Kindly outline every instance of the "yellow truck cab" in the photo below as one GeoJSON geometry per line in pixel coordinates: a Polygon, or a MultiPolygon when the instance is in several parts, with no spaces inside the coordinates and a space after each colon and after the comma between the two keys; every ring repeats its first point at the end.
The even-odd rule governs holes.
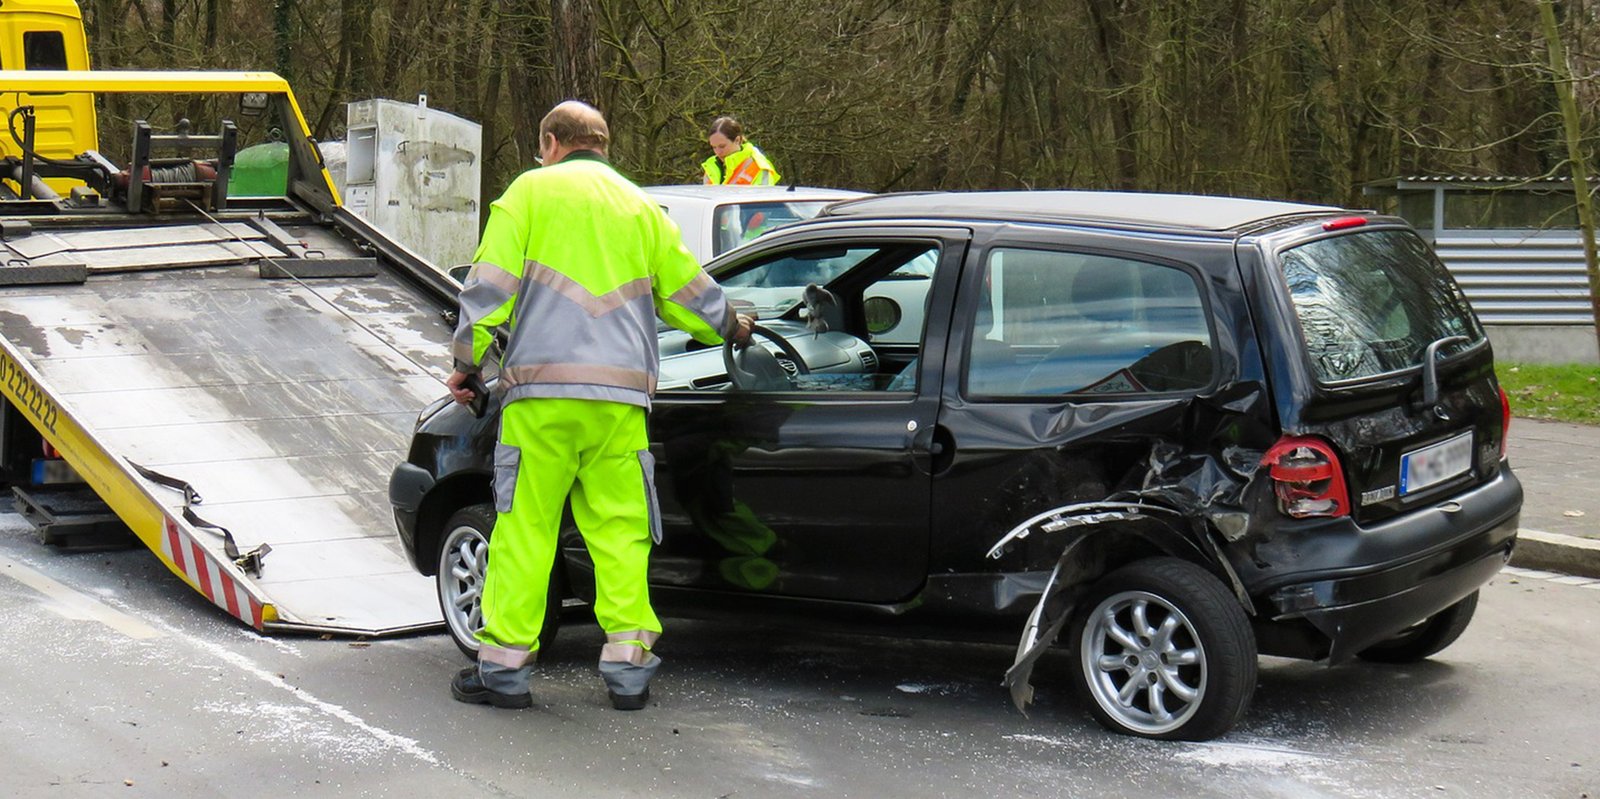
{"type": "MultiPolygon", "coordinates": [[[[74,0],[0,0],[0,70],[56,70],[79,71],[89,69],[89,58],[81,13],[74,0]]],[[[0,129],[0,160],[8,156],[20,157],[23,125],[12,113],[20,106],[33,106],[36,116],[34,152],[48,158],[66,158],[98,148],[93,96],[86,93],[52,94],[26,94],[0,89],[0,114],[5,124],[0,129]]],[[[52,178],[44,182],[62,195],[82,181],[65,178],[52,178]]],[[[16,189],[16,177],[7,169],[0,182],[16,189]]]]}

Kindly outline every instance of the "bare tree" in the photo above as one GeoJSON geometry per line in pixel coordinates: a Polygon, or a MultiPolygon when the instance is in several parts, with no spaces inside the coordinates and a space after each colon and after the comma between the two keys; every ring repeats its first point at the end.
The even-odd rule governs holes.
{"type": "Polygon", "coordinates": [[[1574,189],[1579,226],[1582,238],[1597,345],[1600,345],[1600,260],[1597,256],[1594,212],[1589,187],[1585,142],[1581,129],[1582,125],[1573,87],[1574,77],[1553,7],[1554,0],[1539,0],[1538,4],[1545,46],[1548,54],[1553,86],[1560,106],[1568,165],[1574,189]]]}

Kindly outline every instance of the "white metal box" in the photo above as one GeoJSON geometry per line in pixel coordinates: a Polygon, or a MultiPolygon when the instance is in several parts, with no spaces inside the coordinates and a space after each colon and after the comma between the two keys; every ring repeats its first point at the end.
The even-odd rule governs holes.
{"type": "Polygon", "coordinates": [[[382,98],[353,102],[347,106],[346,165],[343,204],[440,269],[470,261],[478,240],[482,141],[481,124],[427,106],[425,94],[415,105],[382,98]]]}

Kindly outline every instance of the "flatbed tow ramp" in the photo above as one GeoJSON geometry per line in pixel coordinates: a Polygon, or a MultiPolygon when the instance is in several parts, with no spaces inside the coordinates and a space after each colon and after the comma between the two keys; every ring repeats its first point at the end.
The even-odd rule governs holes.
{"type": "MultiPolygon", "coordinates": [[[[12,181],[0,197],[0,391],[25,419],[168,568],[224,611],[257,629],[377,635],[423,630],[442,624],[432,582],[413,571],[400,548],[387,498],[387,476],[404,454],[419,408],[443,395],[455,288],[442,274],[341,207],[286,82],[268,73],[0,72],[0,86],[21,106],[36,92],[222,93],[265,116],[292,145],[284,197],[228,198],[226,177],[238,136],[231,121],[220,121],[217,135],[161,134],[136,126],[131,164],[121,169],[96,153],[74,160],[32,158],[30,174],[81,179],[90,189],[77,197],[41,198],[12,181]],[[165,148],[210,155],[159,162],[149,154],[165,148]]],[[[4,430],[7,441],[28,431],[4,430]]]]}

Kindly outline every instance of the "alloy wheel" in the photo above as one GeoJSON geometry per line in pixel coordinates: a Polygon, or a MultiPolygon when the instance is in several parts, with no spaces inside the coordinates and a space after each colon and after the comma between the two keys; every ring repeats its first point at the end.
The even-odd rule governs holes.
{"type": "Polygon", "coordinates": [[[1107,597],[1089,614],[1080,643],[1081,666],[1094,701],[1120,724],[1141,735],[1161,735],[1183,726],[1198,711],[1207,686],[1206,654],[1192,622],[1175,605],[1156,595],[1145,591],[1124,591],[1107,597]]]}
{"type": "Polygon", "coordinates": [[[464,649],[476,650],[476,635],[483,627],[481,603],[488,552],[488,542],[481,531],[470,525],[461,525],[451,529],[442,548],[438,584],[443,615],[453,638],[464,649]]]}

